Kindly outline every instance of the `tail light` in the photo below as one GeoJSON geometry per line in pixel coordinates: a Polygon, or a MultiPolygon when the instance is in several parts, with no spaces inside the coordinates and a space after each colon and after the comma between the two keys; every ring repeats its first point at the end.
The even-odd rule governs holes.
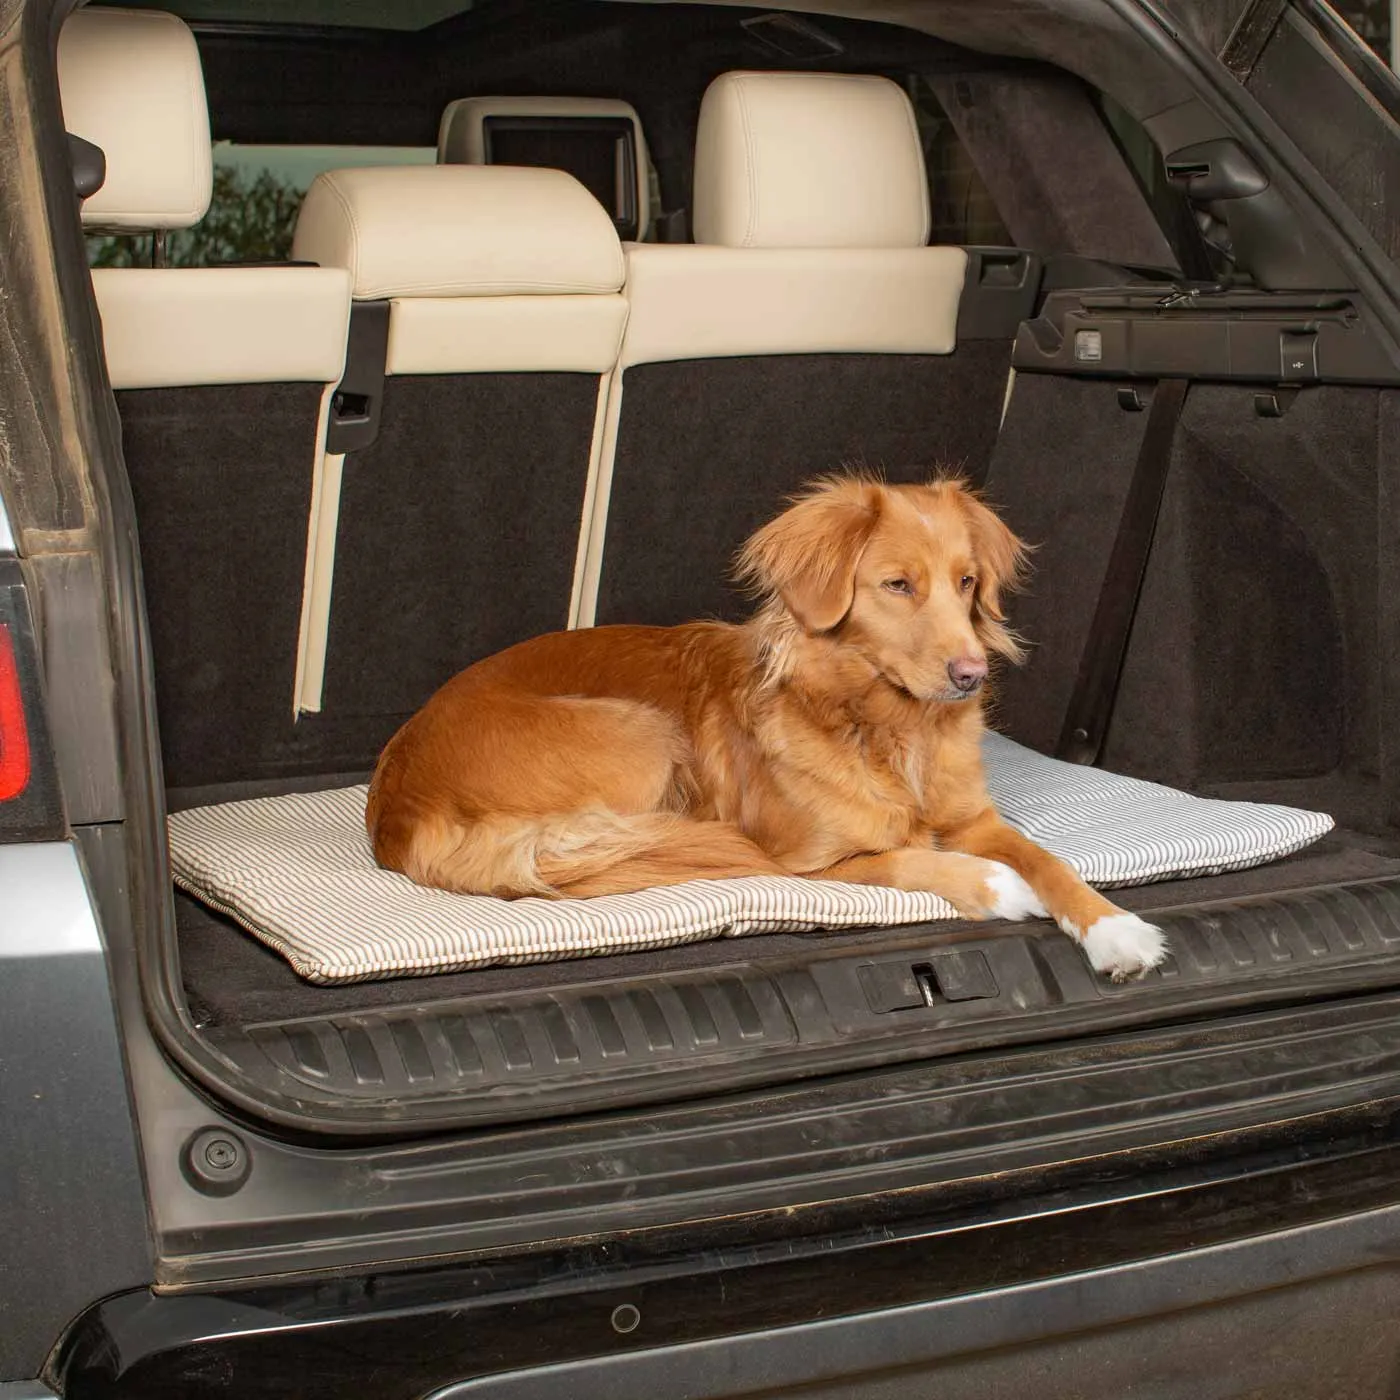
{"type": "Polygon", "coordinates": [[[43,704],[36,646],[22,574],[17,560],[0,558],[0,842],[62,839],[66,832],[43,704]]]}
{"type": "Polygon", "coordinates": [[[28,729],[19,677],[18,663],[12,629],[9,623],[0,623],[0,803],[11,801],[20,796],[29,784],[31,769],[28,729]]]}

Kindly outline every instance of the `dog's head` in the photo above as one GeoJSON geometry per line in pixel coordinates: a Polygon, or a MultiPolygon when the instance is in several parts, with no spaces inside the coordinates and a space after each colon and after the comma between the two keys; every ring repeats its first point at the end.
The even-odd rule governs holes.
{"type": "Polygon", "coordinates": [[[1027,550],[1004,523],[960,481],[942,480],[919,486],[888,486],[861,478],[838,477],[817,483],[750,539],[740,555],[739,573],[764,599],[779,603],[809,635],[823,634],[860,652],[887,681],[923,701],[966,701],[980,692],[992,654],[1019,661],[1022,649],[1005,624],[1001,596],[1019,580],[1027,550]]]}

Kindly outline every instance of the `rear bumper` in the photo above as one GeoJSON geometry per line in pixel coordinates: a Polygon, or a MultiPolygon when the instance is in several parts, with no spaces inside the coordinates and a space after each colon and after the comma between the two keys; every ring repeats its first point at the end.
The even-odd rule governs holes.
{"type": "Polygon", "coordinates": [[[930,1396],[1198,1395],[1393,1396],[1400,1346],[1400,1209],[1392,1208],[1241,1242],[1013,1287],[797,1325],[488,1376],[443,1388],[432,1400],[558,1400],[653,1400],[661,1395],[710,1400],[754,1394],[924,1399],[930,1396]],[[1228,1391],[1215,1389],[1228,1376],[1228,1391]]]}
{"type": "Polygon", "coordinates": [[[685,1255],[647,1256],[646,1236],[414,1273],[330,1278],[297,1286],[178,1296],[132,1293],[104,1302],[76,1323],[49,1377],[64,1397],[357,1397],[518,1400],[652,1400],[784,1395],[862,1397],[1266,1394],[1391,1397],[1400,1360],[1400,1155],[1391,1114],[1376,1109],[1358,1118],[1339,1150],[1302,1140],[1236,1161],[1228,1172],[1190,1165],[1191,1145],[1183,1144],[1177,1168],[1115,1193],[1056,1191],[948,1219],[876,1221],[842,1235],[711,1247],[697,1230],[685,1255]]]}

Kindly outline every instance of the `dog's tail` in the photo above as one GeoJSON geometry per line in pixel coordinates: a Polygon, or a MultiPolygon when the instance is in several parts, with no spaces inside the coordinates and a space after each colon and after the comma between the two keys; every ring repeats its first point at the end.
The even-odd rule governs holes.
{"type": "Polygon", "coordinates": [[[393,811],[379,813],[371,832],[376,856],[382,866],[400,871],[421,884],[458,892],[499,896],[582,897],[624,893],[691,880],[788,873],[730,823],[694,820],[668,813],[621,815],[603,809],[544,816],[524,816],[495,813],[466,820],[439,814],[408,818],[393,811]]]}

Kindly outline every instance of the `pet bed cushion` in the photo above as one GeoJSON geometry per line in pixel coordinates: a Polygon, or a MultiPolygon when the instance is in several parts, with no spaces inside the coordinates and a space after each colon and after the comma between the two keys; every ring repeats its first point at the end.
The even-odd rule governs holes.
{"type": "MultiPolygon", "coordinates": [[[[783,876],[703,881],[587,900],[500,899],[430,890],[375,865],[363,823],[366,787],[233,802],[174,813],[169,822],[174,877],[179,886],[235,920],[285,957],[302,977],[329,984],[629,951],[750,933],[883,926],[956,918],[953,908],[936,895],[783,876]]],[[[990,793],[1007,821],[1069,862],[1092,885],[1121,886],[1246,868],[1298,850],[1331,829],[1331,817],[1287,807],[1202,799],[1158,785],[1046,758],[997,735],[987,735],[984,749],[990,793]]]]}

